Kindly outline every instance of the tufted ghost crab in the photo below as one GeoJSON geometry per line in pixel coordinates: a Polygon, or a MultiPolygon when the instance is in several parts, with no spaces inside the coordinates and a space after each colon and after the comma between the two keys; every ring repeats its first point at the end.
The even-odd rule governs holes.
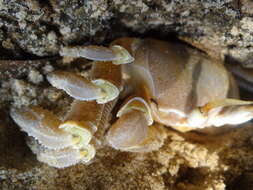
{"type": "Polygon", "coordinates": [[[38,142],[33,151],[37,156],[38,160],[46,163],[54,167],[62,168],[81,162],[87,163],[94,158],[96,151],[104,145],[109,145],[114,148],[122,151],[139,152],[148,152],[157,150],[161,147],[166,136],[166,130],[164,126],[171,127],[181,132],[199,129],[212,126],[217,127],[225,125],[236,125],[250,120],[253,116],[252,102],[240,100],[237,87],[232,75],[227,71],[221,62],[213,60],[203,54],[182,45],[151,39],[121,38],[112,42],[110,47],[93,46],[79,47],[65,47],[60,51],[61,56],[73,59],[80,57],[95,61],[92,64],[92,70],[90,79],[65,71],[55,71],[47,75],[48,82],[53,86],[64,91],[74,99],[71,108],[62,121],[49,111],[37,106],[27,107],[22,109],[12,108],[10,114],[14,121],[19,125],[21,129],[38,142]],[[110,116],[113,109],[117,109],[116,121],[111,123],[110,116]],[[120,104],[120,109],[114,106],[120,104]],[[109,122],[111,126],[105,124],[109,122]]]}

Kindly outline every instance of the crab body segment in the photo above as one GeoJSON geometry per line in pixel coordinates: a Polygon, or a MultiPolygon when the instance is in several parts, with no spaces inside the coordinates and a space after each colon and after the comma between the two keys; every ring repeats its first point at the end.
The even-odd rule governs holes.
{"type": "Polygon", "coordinates": [[[60,52],[62,56],[72,57],[74,59],[80,57],[93,60],[91,79],[86,79],[78,75],[64,71],[55,71],[47,75],[48,82],[55,87],[63,90],[74,99],[71,108],[62,121],[52,114],[38,107],[25,108],[24,111],[13,108],[10,113],[14,121],[27,133],[38,141],[37,148],[33,148],[39,160],[55,167],[62,168],[81,162],[88,163],[95,155],[100,146],[107,144],[116,149],[134,152],[147,152],[158,150],[163,144],[166,134],[164,126],[171,127],[182,132],[213,126],[219,127],[228,124],[238,124],[250,120],[253,116],[252,102],[239,100],[238,90],[234,79],[221,62],[213,60],[202,53],[180,44],[169,43],[152,39],[121,38],[112,42],[109,48],[97,46],[75,47],[64,47],[60,52]],[[111,124],[111,113],[113,109],[117,109],[116,121],[111,124]],[[119,110],[116,103],[121,105],[119,110]]]}

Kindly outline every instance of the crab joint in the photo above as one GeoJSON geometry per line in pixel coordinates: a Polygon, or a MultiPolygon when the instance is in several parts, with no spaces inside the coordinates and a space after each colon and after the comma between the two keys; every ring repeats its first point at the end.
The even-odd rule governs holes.
{"type": "Polygon", "coordinates": [[[63,90],[72,97],[76,99],[81,100],[88,101],[97,100],[98,103],[105,103],[108,101],[110,101],[118,96],[119,92],[118,88],[108,81],[102,79],[98,79],[93,81],[89,81],[89,80],[79,75],[72,73],[61,71],[56,71],[47,75],[47,78],[50,84],[55,87],[63,90]]]}
{"type": "Polygon", "coordinates": [[[148,127],[148,133],[147,137],[143,142],[136,146],[131,148],[131,152],[148,152],[157,150],[163,145],[164,141],[167,136],[167,134],[165,130],[164,126],[156,123],[148,127]]]}
{"type": "Polygon", "coordinates": [[[134,58],[130,55],[126,49],[120,46],[116,45],[109,48],[101,46],[97,46],[91,45],[89,46],[69,47],[63,47],[60,52],[61,57],[62,56],[73,57],[81,57],[92,60],[97,61],[111,61],[115,64],[124,64],[128,63],[133,62],[134,58]]]}

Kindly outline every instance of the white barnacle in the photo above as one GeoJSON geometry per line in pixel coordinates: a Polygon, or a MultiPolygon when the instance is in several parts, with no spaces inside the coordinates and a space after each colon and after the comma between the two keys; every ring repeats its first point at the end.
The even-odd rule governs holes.
{"type": "Polygon", "coordinates": [[[26,108],[20,109],[12,108],[10,114],[13,120],[18,124],[20,128],[28,134],[28,135],[33,137],[38,140],[40,144],[48,148],[53,149],[61,149],[67,147],[72,146],[77,143],[77,139],[72,135],[58,128],[61,122],[58,118],[48,111],[43,109],[39,107],[29,107],[31,108],[26,108]]]}
{"type": "Polygon", "coordinates": [[[117,58],[114,52],[110,49],[106,47],[100,46],[91,45],[89,46],[65,47],[61,48],[60,53],[61,56],[76,57],[81,57],[96,61],[112,61],[117,59],[117,58]]]}
{"type": "Polygon", "coordinates": [[[63,90],[72,97],[79,100],[84,100],[88,101],[95,100],[95,99],[103,97],[103,95],[100,88],[96,86],[91,82],[87,79],[79,75],[73,73],[62,71],[55,71],[47,75],[47,79],[51,85],[59,89],[63,90]]]}
{"type": "Polygon", "coordinates": [[[114,99],[119,95],[119,91],[117,87],[107,80],[99,79],[93,81],[89,81],[89,80],[79,75],[72,73],[61,71],[56,71],[47,75],[47,78],[50,83],[51,84],[55,87],[63,90],[72,97],[78,100],[86,101],[90,101],[95,100],[99,103],[105,103],[114,99]]]}
{"type": "Polygon", "coordinates": [[[93,146],[91,145],[85,145],[87,146],[83,146],[81,149],[69,148],[58,150],[52,150],[46,149],[37,151],[37,158],[38,160],[47,164],[53,167],[59,168],[63,168],[71,166],[76,164],[80,162],[87,163],[92,159],[94,158],[95,154],[95,150],[93,146]]]}

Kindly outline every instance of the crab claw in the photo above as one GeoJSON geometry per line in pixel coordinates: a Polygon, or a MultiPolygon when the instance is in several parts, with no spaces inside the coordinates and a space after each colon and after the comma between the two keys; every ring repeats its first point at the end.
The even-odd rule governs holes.
{"type": "Polygon", "coordinates": [[[47,78],[50,84],[55,87],[63,90],[72,97],[78,100],[86,101],[90,101],[95,100],[99,103],[105,103],[114,99],[118,96],[119,92],[118,88],[110,82],[102,79],[98,79],[93,81],[89,81],[89,80],[79,75],[72,73],[61,71],[56,71],[47,75],[47,78]]]}
{"type": "Polygon", "coordinates": [[[60,149],[71,146],[77,143],[78,139],[74,136],[58,128],[60,124],[60,120],[54,115],[50,112],[39,107],[32,107],[28,108],[18,109],[12,108],[10,114],[13,120],[18,124],[20,128],[28,134],[28,135],[33,137],[38,140],[40,144],[48,148],[53,149],[60,149]]]}
{"type": "Polygon", "coordinates": [[[150,118],[150,113],[148,110],[144,100],[139,97],[135,97],[125,104],[120,110],[117,115],[119,118],[112,126],[108,132],[107,136],[107,140],[112,147],[123,151],[140,152],[146,152],[158,149],[163,143],[164,136],[164,132],[161,127],[156,125],[150,126],[154,121],[150,118]]]}
{"type": "Polygon", "coordinates": [[[155,124],[151,126],[148,126],[148,122],[143,112],[135,110],[126,113],[121,116],[112,126],[108,132],[107,136],[107,140],[112,147],[123,151],[138,152],[148,152],[156,150],[162,146],[165,136],[165,132],[162,126],[155,124]]]}
{"type": "Polygon", "coordinates": [[[112,126],[109,131],[107,135],[107,139],[109,143],[113,148],[117,149],[126,150],[130,150],[136,146],[143,142],[143,140],[147,138],[148,132],[148,124],[144,114],[140,111],[133,110],[133,111],[126,113],[119,118],[112,126]]]}
{"type": "Polygon", "coordinates": [[[89,46],[69,47],[63,47],[60,52],[61,57],[62,56],[73,57],[81,57],[92,60],[97,61],[111,61],[115,64],[123,64],[130,63],[134,61],[134,58],[130,55],[126,49],[120,46],[116,45],[112,46],[109,48],[101,46],[97,46],[91,45],[89,46]]]}

